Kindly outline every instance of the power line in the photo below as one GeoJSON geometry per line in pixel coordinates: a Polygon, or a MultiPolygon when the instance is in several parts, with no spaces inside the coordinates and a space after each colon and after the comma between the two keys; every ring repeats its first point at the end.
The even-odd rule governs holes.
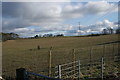
{"type": "Polygon", "coordinates": [[[119,7],[119,3],[117,6],[117,4],[115,5],[111,8],[107,9],[107,12],[103,15],[99,16],[101,17],[95,18],[94,19],[89,21],[89,22],[96,21],[97,21],[102,18],[108,15],[108,13],[113,12],[111,11],[117,7],[119,7]]]}
{"type": "Polygon", "coordinates": [[[111,8],[107,9],[107,11],[103,16],[102,14],[99,18],[95,18],[92,20],[90,21],[96,21],[108,15],[108,13],[112,12],[113,9],[119,6],[117,5],[115,5],[111,8]]]}

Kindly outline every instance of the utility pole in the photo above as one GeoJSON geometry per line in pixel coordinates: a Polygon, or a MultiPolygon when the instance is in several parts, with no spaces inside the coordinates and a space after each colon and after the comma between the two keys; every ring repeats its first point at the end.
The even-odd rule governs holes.
{"type": "Polygon", "coordinates": [[[78,31],[79,29],[78,36],[80,36],[81,32],[80,21],[79,23],[79,27],[78,31]]]}

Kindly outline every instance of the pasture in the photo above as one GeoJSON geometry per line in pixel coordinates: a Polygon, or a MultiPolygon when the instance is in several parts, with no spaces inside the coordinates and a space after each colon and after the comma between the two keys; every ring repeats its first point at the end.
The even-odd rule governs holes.
{"type": "MultiPolygon", "coordinates": [[[[104,52],[104,57],[112,57],[118,54],[118,43],[114,43],[117,41],[118,41],[118,35],[115,34],[111,35],[105,35],[90,37],[52,37],[46,38],[30,39],[26,39],[10,40],[2,43],[2,74],[6,76],[10,76],[15,77],[15,70],[18,68],[25,68],[30,71],[45,75],[48,75],[49,57],[49,52],[51,48],[52,58],[51,56],[52,67],[69,62],[72,62],[73,60],[73,49],[75,49],[75,53],[76,55],[75,60],[77,60],[81,59],[83,64],[86,63],[85,59],[90,59],[90,52],[91,54],[91,59],[93,60],[98,59],[102,57],[104,52]],[[40,46],[40,50],[37,49],[38,45],[40,46]],[[107,43],[109,44],[104,44],[107,43]]],[[[111,59],[110,59],[111,61],[113,60],[111,59]]]]}

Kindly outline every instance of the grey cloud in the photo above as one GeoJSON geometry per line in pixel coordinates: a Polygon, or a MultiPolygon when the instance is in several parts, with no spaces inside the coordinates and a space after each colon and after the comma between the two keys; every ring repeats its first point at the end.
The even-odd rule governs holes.
{"type": "Polygon", "coordinates": [[[13,2],[3,2],[2,5],[2,13],[3,15],[1,16],[8,18],[10,18],[19,17],[21,14],[22,16],[21,11],[23,8],[24,10],[24,6],[23,3],[19,2],[21,3],[13,2]]]}
{"type": "MultiPolygon", "coordinates": [[[[3,16],[2,15],[3,21],[3,31],[8,32],[13,31],[17,28],[28,28],[30,26],[36,26],[40,27],[40,30],[31,31],[31,30],[28,32],[34,33],[32,32],[38,33],[39,31],[42,32],[59,31],[65,31],[69,30],[68,32],[70,33],[74,33],[78,32],[70,29],[76,28],[74,27],[70,28],[72,27],[65,26],[64,21],[66,21],[68,19],[76,18],[80,18],[80,17],[93,14],[97,14],[106,13],[107,9],[109,8],[113,8],[114,4],[106,3],[99,4],[99,6],[98,7],[98,3],[91,3],[93,2],[82,4],[82,3],[74,5],[68,4],[64,4],[64,6],[60,4],[56,3],[51,3],[37,2],[39,3],[31,2],[33,3],[27,2],[18,2],[20,3],[14,2],[3,2],[2,8],[2,12],[3,16]],[[105,8],[100,6],[101,5],[105,6],[105,8]],[[94,6],[96,7],[93,7],[94,6]]],[[[97,25],[93,25],[92,24],[91,29],[95,29],[94,27],[97,25]]],[[[88,27],[84,27],[81,29],[86,30],[87,30],[88,27]]],[[[112,12],[114,12],[113,10],[112,12]]],[[[16,31],[17,33],[17,30],[16,31]]],[[[19,32],[20,34],[20,31],[19,32]]]]}
{"type": "Polygon", "coordinates": [[[63,19],[59,18],[60,14],[60,7],[58,6],[56,7],[55,3],[53,6],[52,4],[54,3],[28,3],[30,2],[24,3],[25,2],[17,3],[8,3],[4,2],[2,7],[3,9],[2,14],[3,12],[3,30],[8,29],[14,29],[16,26],[16,28],[19,27],[17,28],[23,27],[27,27],[31,25],[32,26],[46,26],[47,24],[50,25],[58,24],[59,23],[63,21],[61,20],[63,19]],[[55,11],[57,12],[54,12],[55,11]]]}

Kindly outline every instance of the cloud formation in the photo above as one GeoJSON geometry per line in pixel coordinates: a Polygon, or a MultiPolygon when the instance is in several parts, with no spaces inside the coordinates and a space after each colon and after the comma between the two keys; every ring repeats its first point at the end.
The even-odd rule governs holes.
{"type": "MultiPolygon", "coordinates": [[[[20,34],[21,32],[22,34],[25,32],[34,33],[32,34],[39,33],[43,33],[50,32],[54,33],[60,31],[65,33],[66,31],[66,34],[70,32],[70,33],[74,33],[78,31],[73,30],[73,28],[76,29],[75,27],[70,27],[75,25],[66,24],[65,22],[70,19],[74,19],[83,17],[87,15],[102,15],[107,13],[110,12],[110,13],[117,12],[117,9],[116,4],[112,3],[110,3],[103,1],[98,1],[100,2],[96,2],[78,3],[66,3],[60,2],[62,3],[53,2],[49,3],[45,2],[25,2],[14,2],[10,3],[8,2],[4,2],[2,6],[2,11],[3,17],[2,15],[3,23],[2,21],[3,31],[6,32],[15,32],[20,34]],[[35,29],[31,28],[29,27],[34,26],[35,29]],[[37,31],[35,30],[36,28],[37,30],[37,31]],[[38,30],[39,29],[41,30],[38,30]]],[[[91,30],[92,28],[92,26],[97,26],[95,25],[91,25],[91,30]]],[[[24,33],[26,34],[28,33],[24,33]]]]}
{"type": "Polygon", "coordinates": [[[31,37],[29,36],[33,36],[37,34],[39,34],[37,35],[42,34],[40,35],[49,33],[55,34],[59,34],[60,33],[65,35],[66,36],[78,36],[79,34],[83,35],[95,33],[101,33],[103,29],[110,28],[114,29],[114,30],[118,28],[118,24],[115,22],[111,22],[108,20],[103,20],[105,21],[96,22],[95,24],[86,26],[81,25],[81,30],[77,29],[79,28],[78,24],[77,26],[70,26],[68,25],[61,27],[56,28],[55,26],[54,28],[52,27],[51,31],[50,29],[37,27],[35,28],[36,27],[32,28],[28,27],[30,28],[19,28],[12,30],[15,32],[21,35],[25,35],[23,37],[27,36],[31,37]]]}
{"type": "Polygon", "coordinates": [[[101,33],[103,29],[111,28],[115,30],[116,29],[118,28],[118,24],[115,23],[117,22],[112,22],[108,20],[103,20],[105,21],[101,21],[97,22],[94,24],[86,26],[82,26],[81,24],[81,30],[78,30],[79,27],[75,27],[77,28],[73,27],[72,26],[71,30],[68,30],[65,34],[70,36],[71,35],[76,35],[74,36],[81,34],[82,35],[94,33],[101,33]]]}

